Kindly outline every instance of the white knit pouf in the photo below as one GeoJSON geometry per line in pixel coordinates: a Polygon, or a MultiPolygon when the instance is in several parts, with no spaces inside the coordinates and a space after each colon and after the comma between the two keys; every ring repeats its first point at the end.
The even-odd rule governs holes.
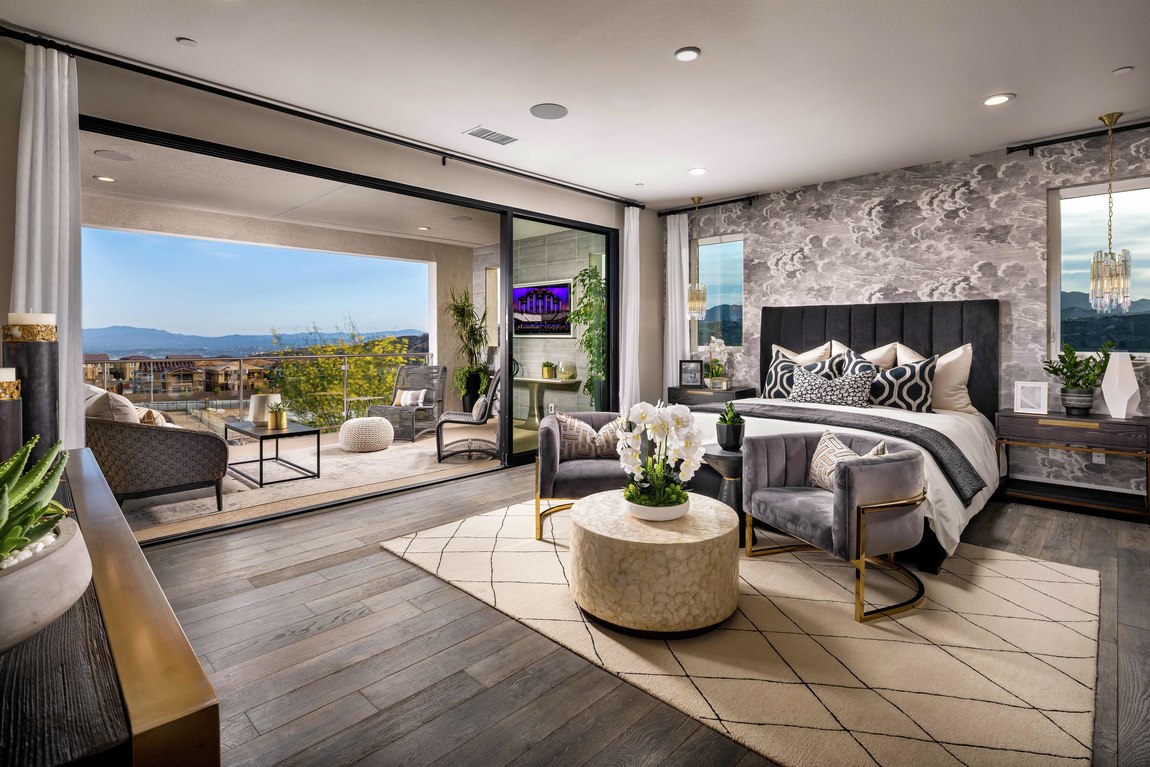
{"type": "Polygon", "coordinates": [[[372,452],[386,449],[391,445],[394,437],[394,431],[391,424],[387,419],[380,417],[363,417],[348,419],[341,427],[339,433],[339,445],[341,449],[350,452],[372,452]]]}

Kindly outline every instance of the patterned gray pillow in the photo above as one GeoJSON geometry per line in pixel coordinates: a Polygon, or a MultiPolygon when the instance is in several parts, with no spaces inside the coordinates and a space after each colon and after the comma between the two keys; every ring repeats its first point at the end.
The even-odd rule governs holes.
{"type": "Polygon", "coordinates": [[[812,458],[808,475],[808,484],[834,492],[835,486],[835,471],[838,464],[843,461],[886,455],[886,445],[885,441],[879,443],[863,456],[857,454],[838,439],[834,433],[826,430],[821,437],[812,458]]]}
{"type": "Polygon", "coordinates": [[[617,456],[618,431],[622,423],[621,419],[616,419],[603,426],[598,432],[586,422],[559,412],[556,416],[560,430],[560,460],[604,458],[617,456]]]}
{"type": "Polygon", "coordinates": [[[871,366],[857,373],[847,374],[829,380],[802,367],[795,367],[794,372],[794,383],[787,400],[792,402],[825,404],[865,408],[869,408],[871,387],[877,371],[871,366]]]}

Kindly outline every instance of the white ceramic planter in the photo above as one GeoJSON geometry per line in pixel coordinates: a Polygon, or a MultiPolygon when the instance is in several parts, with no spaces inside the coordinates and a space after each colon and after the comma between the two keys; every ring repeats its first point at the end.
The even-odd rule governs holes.
{"type": "Polygon", "coordinates": [[[2,653],[36,634],[74,605],[86,590],[91,580],[92,568],[87,548],[80,529],[74,520],[66,518],[59,523],[57,540],[38,554],[0,571],[0,649],[2,653]]]}
{"type": "Polygon", "coordinates": [[[690,499],[676,506],[646,506],[633,503],[629,501],[624,501],[625,507],[632,516],[649,521],[670,521],[686,515],[689,509],[690,499]]]}

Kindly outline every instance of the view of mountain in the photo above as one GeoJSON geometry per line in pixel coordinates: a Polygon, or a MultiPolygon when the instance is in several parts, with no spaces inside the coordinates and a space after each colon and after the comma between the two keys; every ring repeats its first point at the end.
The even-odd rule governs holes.
{"type": "Polygon", "coordinates": [[[698,322],[698,336],[700,344],[706,344],[712,336],[722,338],[728,346],[742,346],[742,322],[743,308],[741,304],[722,304],[708,308],[705,318],[698,322]]]}
{"type": "MultiPolygon", "coordinates": [[[[162,357],[167,355],[198,354],[206,357],[221,356],[243,356],[269,352],[284,348],[272,346],[272,335],[242,335],[238,334],[215,337],[179,334],[158,329],[127,326],[83,329],[83,349],[86,354],[105,353],[114,358],[135,355],[162,357]]],[[[317,340],[317,334],[308,332],[284,334],[280,337],[287,348],[307,346],[317,340]]],[[[413,329],[361,333],[367,341],[375,338],[403,336],[427,338],[426,332],[413,329]]],[[[318,333],[318,341],[335,341],[343,336],[339,333],[318,333]]],[[[416,344],[411,344],[411,350],[417,351],[416,344]]],[[[426,339],[422,349],[426,351],[426,339]]]]}
{"type": "MultiPolygon", "coordinates": [[[[1089,301],[1089,294],[1079,291],[1062,291],[1061,296],[1061,315],[1064,319],[1069,318],[1088,318],[1095,315],[1089,301]]],[[[1127,314],[1141,314],[1150,313],[1150,299],[1143,298],[1132,301],[1127,314]]]]}

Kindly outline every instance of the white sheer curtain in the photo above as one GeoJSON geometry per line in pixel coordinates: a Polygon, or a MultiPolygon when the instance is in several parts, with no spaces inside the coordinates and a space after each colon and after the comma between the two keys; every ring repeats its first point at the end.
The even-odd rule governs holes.
{"type": "Polygon", "coordinates": [[[687,299],[689,279],[689,263],[688,258],[689,238],[687,213],[666,216],[667,237],[666,274],[666,325],[664,337],[664,387],[678,386],[678,361],[690,358],[689,331],[689,318],[687,310],[687,299]]]}
{"type": "Polygon", "coordinates": [[[13,312],[53,313],[57,315],[60,371],[59,433],[66,449],[84,446],[82,370],[80,251],[80,195],[77,78],[74,58],[64,53],[32,45],[25,45],[25,74],[17,158],[15,247],[10,305],[13,312]]]}
{"type": "Polygon", "coordinates": [[[621,276],[620,369],[619,398],[621,412],[626,413],[630,407],[640,401],[639,370],[638,366],[640,282],[639,268],[640,250],[640,209],[629,205],[624,211],[621,257],[621,276]]]}

